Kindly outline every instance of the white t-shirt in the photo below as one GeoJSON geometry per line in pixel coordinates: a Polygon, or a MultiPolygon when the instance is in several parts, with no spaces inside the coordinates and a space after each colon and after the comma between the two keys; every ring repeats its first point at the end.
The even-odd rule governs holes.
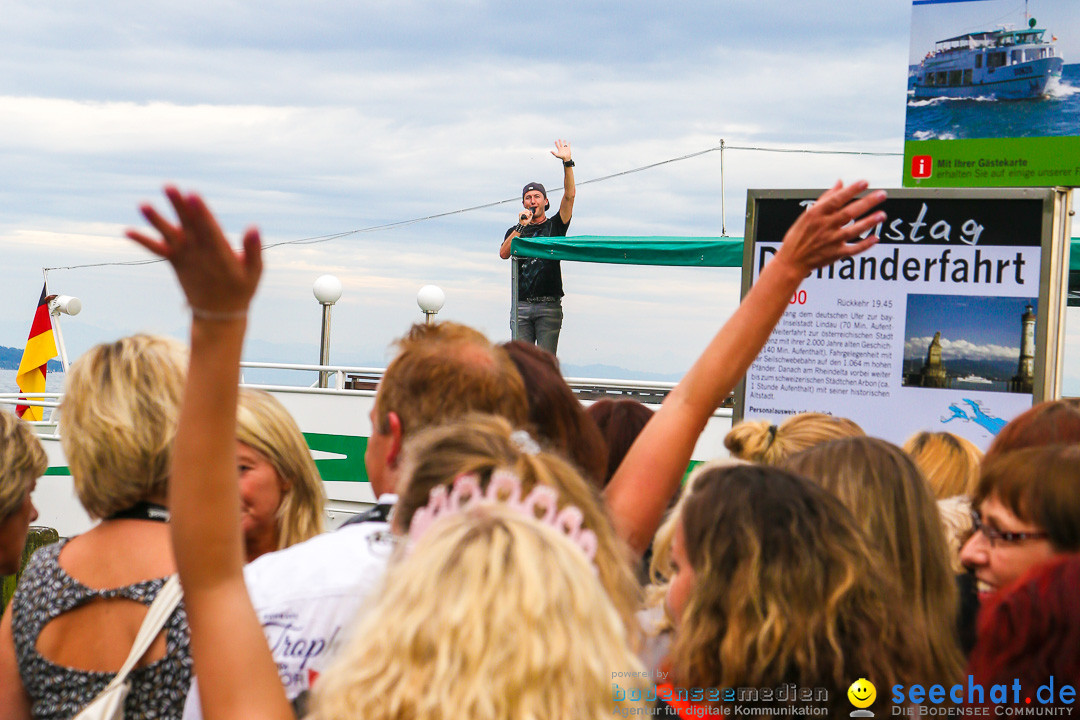
{"type": "MultiPolygon", "coordinates": [[[[389,523],[365,522],[346,526],[285,549],[259,557],[244,568],[245,580],[250,598],[264,630],[289,701],[309,689],[313,678],[326,667],[335,650],[345,639],[359,611],[371,605],[375,594],[380,588],[392,550],[389,523]]],[[[193,680],[183,715],[184,720],[202,720],[196,684],[193,680]]]]}

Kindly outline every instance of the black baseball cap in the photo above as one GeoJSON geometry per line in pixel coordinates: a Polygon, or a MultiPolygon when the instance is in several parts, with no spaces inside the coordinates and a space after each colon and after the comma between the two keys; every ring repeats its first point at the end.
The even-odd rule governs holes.
{"type": "Polygon", "coordinates": [[[540,182],[531,182],[524,186],[522,193],[522,199],[530,190],[538,190],[544,197],[546,202],[545,207],[545,211],[550,209],[550,202],[547,198],[547,193],[545,188],[540,182]]]}

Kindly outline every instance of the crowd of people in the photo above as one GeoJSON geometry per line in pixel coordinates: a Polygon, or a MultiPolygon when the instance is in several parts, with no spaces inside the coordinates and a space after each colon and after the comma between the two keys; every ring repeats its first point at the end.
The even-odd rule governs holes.
{"type": "MultiPolygon", "coordinates": [[[[654,714],[693,719],[749,707],[758,715],[850,713],[852,682],[872,682],[878,693],[854,706],[889,716],[893,704],[916,705],[937,685],[950,703],[974,702],[948,689],[983,684],[977,703],[991,703],[990,686],[1016,682],[1032,698],[1052,676],[1057,688],[1080,686],[1080,556],[1080,404],[1062,400],[1038,404],[1005,426],[986,453],[948,433],[919,433],[900,448],[841,418],[808,413],[778,425],[750,421],[734,426],[725,442],[733,458],[704,465],[684,479],[692,451],[708,419],[751,365],[807,274],[872,246],[884,193],[838,183],[801,216],[738,309],[655,413],[630,401],[599,402],[585,410],[566,384],[553,355],[528,343],[493,344],[478,331],[452,322],[413,326],[403,338],[377,389],[364,464],[379,504],[329,533],[321,526],[326,497],[296,423],[272,397],[237,386],[247,315],[263,267],[258,232],[250,229],[234,251],[201,197],[166,187],[175,222],[148,205],[141,209],[155,232],[129,231],[130,238],[171,264],[192,312],[190,349],[160,337],[136,336],[93,348],[74,364],[60,411],[63,442],[81,505],[99,522],[88,532],[36,552],[0,625],[0,718],[70,718],[95,699],[124,662],[150,604],[175,572],[184,595],[130,675],[125,717],[169,718],[564,719],[654,714]]],[[[46,462],[32,431],[0,413],[0,573],[15,569],[34,509],[29,495],[46,462]]],[[[1071,705],[1076,694],[1052,693],[1049,704],[1071,705]]]]}

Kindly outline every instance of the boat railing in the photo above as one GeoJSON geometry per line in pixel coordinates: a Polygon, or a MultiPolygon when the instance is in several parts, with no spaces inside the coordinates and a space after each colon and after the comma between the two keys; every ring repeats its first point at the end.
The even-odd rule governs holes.
{"type": "MultiPolygon", "coordinates": [[[[242,381],[245,386],[278,392],[374,394],[383,373],[384,368],[283,363],[244,362],[241,369],[287,370],[326,373],[333,377],[333,387],[319,388],[315,384],[303,387],[275,384],[257,383],[246,380],[242,381]]],[[[594,401],[602,398],[619,399],[631,399],[648,404],[660,404],[675,386],[675,382],[616,379],[567,377],[566,381],[578,398],[584,401],[594,401]]],[[[730,417],[734,399],[730,396],[716,414],[722,417],[730,417]]]]}
{"type": "MultiPolygon", "coordinates": [[[[374,394],[385,368],[291,363],[242,362],[242,371],[253,369],[326,373],[332,380],[332,387],[318,388],[317,383],[307,386],[302,386],[254,382],[242,375],[242,382],[245,386],[277,392],[374,394]]],[[[583,378],[567,377],[566,381],[579,399],[586,401],[594,401],[602,398],[619,399],[632,399],[648,404],[660,404],[675,386],[675,382],[596,378],[583,378]]],[[[716,414],[722,417],[730,417],[734,397],[729,397],[716,414]]]]}
{"type": "Polygon", "coordinates": [[[328,365],[297,363],[281,363],[245,361],[241,363],[241,382],[244,386],[285,391],[308,391],[312,390],[334,392],[354,390],[373,391],[384,369],[379,368],[339,365],[328,365]],[[303,386],[267,383],[249,380],[249,370],[294,371],[316,374],[316,380],[309,385],[303,386]],[[324,377],[326,382],[319,383],[324,377]]]}
{"type": "MultiPolygon", "coordinates": [[[[241,363],[241,385],[277,393],[295,393],[373,396],[384,372],[384,368],[358,366],[246,361],[241,363]],[[256,380],[250,376],[259,374],[251,371],[263,371],[275,373],[292,372],[315,374],[317,379],[311,385],[291,384],[256,380]],[[319,387],[319,377],[327,377],[326,387],[319,387]]],[[[572,378],[565,378],[576,396],[583,401],[590,402],[604,398],[615,399],[630,399],[653,405],[660,405],[677,383],[672,382],[597,378],[572,378]]],[[[54,413],[62,398],[62,392],[28,393],[10,392],[0,394],[0,406],[26,405],[45,408],[45,419],[31,423],[41,438],[58,439],[57,424],[54,413]]],[[[720,417],[731,417],[733,398],[729,397],[714,415],[720,417]]]]}
{"type": "Polygon", "coordinates": [[[7,392],[0,394],[0,406],[9,408],[14,413],[16,406],[23,406],[40,407],[44,409],[43,414],[44,419],[40,421],[28,421],[39,437],[46,439],[59,439],[55,411],[59,406],[62,396],[60,392],[26,393],[7,392]]]}

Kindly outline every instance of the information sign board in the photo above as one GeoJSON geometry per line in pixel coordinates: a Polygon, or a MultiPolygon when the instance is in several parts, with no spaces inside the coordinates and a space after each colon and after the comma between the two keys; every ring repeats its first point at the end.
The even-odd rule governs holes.
{"type": "MultiPolygon", "coordinates": [[[[888,219],[875,229],[881,241],[868,251],[812,273],[802,285],[737,393],[736,418],[769,419],[778,424],[791,415],[812,410],[852,418],[870,434],[901,443],[917,430],[945,430],[966,437],[984,449],[1007,421],[1042,398],[1056,381],[1058,349],[1064,282],[1049,279],[1066,271],[1062,243],[1054,241],[1052,231],[1060,195],[1049,190],[999,190],[952,191],[893,190],[883,207],[888,219]]],[[[743,286],[744,294],[779,247],[784,233],[820,191],[749,191],[743,286]]]]}

